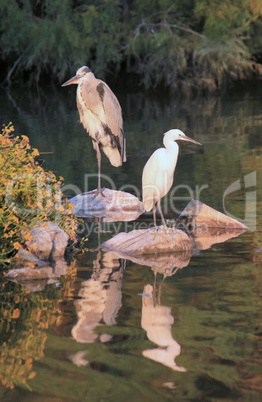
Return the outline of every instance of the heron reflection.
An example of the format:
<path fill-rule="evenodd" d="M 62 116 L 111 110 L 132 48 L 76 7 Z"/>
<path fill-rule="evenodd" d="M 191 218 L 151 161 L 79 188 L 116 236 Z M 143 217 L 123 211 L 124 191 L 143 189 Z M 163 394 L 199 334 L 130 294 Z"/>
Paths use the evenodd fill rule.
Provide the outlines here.
<path fill-rule="evenodd" d="M 77 315 L 77 322 L 72 329 L 72 335 L 75 340 L 80 343 L 92 343 L 97 341 L 106 342 L 111 339 L 111 335 L 104 333 L 100 335 L 96 331 L 97 326 L 110 325 L 116 324 L 116 316 L 122 304 L 122 297 L 121 290 L 122 278 L 125 265 L 125 262 L 117 258 L 114 253 L 110 252 L 102 253 L 98 252 L 97 257 L 93 264 L 94 266 L 91 278 L 83 282 L 78 294 L 79 299 L 74 302 Z"/>

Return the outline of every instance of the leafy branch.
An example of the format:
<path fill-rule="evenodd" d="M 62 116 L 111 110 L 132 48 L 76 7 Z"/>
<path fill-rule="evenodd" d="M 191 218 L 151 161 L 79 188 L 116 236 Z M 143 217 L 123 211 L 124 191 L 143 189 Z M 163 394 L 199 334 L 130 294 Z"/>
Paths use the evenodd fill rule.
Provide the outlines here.
<path fill-rule="evenodd" d="M 156 28 L 165 28 L 168 32 L 172 33 L 172 29 L 176 29 L 190 34 L 195 35 L 201 38 L 202 39 L 207 39 L 205 35 L 198 33 L 200 32 L 195 31 L 190 28 L 175 24 L 170 24 L 165 21 L 158 23 L 147 23 L 143 20 L 142 20 L 135 30 L 134 39 L 136 39 L 140 34 L 141 29 L 144 28 L 151 31 Z"/>

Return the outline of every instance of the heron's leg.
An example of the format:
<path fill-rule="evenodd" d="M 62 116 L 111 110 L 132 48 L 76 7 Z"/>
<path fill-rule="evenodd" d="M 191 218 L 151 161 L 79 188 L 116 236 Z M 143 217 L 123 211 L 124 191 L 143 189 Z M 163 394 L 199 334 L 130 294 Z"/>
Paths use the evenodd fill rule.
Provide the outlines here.
<path fill-rule="evenodd" d="M 165 228 L 166 228 L 165 218 L 164 218 L 161 206 L 161 200 L 158 200 L 157 204 L 158 208 L 159 211 L 161 216 L 162 222 Z"/>
<path fill-rule="evenodd" d="M 97 142 L 95 142 L 95 146 L 97 158 L 98 164 L 98 190 L 100 193 L 101 189 L 101 154 L 99 146 Z"/>
<path fill-rule="evenodd" d="M 94 192 L 96 193 L 95 196 L 99 194 L 104 195 L 101 188 L 101 155 L 100 148 L 98 143 L 94 141 L 94 147 L 96 151 L 97 160 L 98 164 L 98 187 L 96 191 Z"/>

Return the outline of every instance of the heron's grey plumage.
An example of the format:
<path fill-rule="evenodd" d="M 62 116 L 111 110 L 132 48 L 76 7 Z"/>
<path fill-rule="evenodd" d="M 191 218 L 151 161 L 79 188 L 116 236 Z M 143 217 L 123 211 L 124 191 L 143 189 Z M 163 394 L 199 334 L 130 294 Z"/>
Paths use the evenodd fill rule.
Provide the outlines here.
<path fill-rule="evenodd" d="M 112 165 L 116 167 L 120 166 L 126 161 L 125 140 L 123 130 L 122 110 L 117 98 L 106 83 L 99 79 L 97 79 L 88 67 L 84 66 L 77 70 L 76 75 L 64 83 L 62 86 L 73 84 L 78 84 L 76 100 L 81 122 L 89 134 L 92 139 L 94 148 L 97 152 L 98 164 L 100 163 L 100 149 L 102 149 L 110 161 Z"/>

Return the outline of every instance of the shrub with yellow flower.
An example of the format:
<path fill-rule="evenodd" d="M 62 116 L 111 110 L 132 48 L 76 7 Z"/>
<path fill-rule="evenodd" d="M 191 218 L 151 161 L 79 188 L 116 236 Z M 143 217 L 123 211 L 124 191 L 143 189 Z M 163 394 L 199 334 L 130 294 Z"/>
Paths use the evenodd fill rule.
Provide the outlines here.
<path fill-rule="evenodd" d="M 35 157 L 39 155 L 38 149 L 31 148 L 28 137 L 24 136 L 19 137 L 14 135 L 14 128 L 11 122 L 8 125 L 3 127 L 0 133 L 0 169 L 1 173 L 0 192 L 0 263 L 8 262 L 21 246 L 21 244 L 28 234 L 32 225 L 37 222 L 49 221 L 57 223 L 70 237 L 74 241 L 76 237 L 76 231 L 78 222 L 77 218 L 73 215 L 73 205 L 63 198 L 61 189 L 62 183 L 62 177 L 58 180 L 52 172 L 47 172 L 35 161 Z"/>

